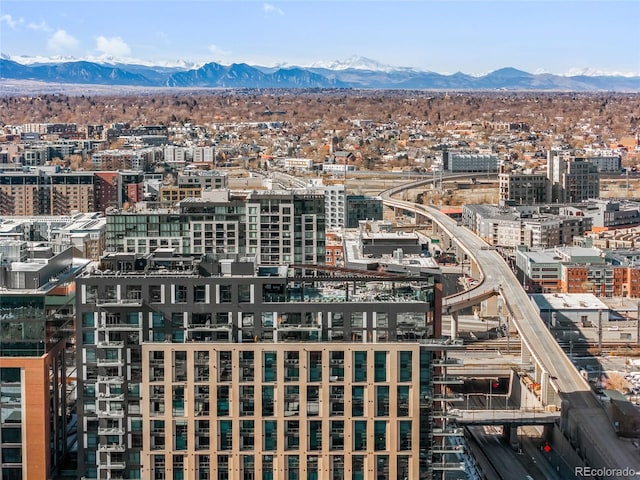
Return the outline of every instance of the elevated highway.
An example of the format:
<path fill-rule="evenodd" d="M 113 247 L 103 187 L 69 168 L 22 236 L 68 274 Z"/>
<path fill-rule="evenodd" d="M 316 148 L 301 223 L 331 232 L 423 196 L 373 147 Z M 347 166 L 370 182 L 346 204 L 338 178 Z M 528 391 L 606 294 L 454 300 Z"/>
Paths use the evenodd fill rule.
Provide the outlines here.
<path fill-rule="evenodd" d="M 541 401 L 548 409 L 561 408 L 560 428 L 570 440 L 579 453 L 594 468 L 633 468 L 640 472 L 640 451 L 627 442 L 618 438 L 606 413 L 586 381 L 567 357 L 542 320 L 512 271 L 499 254 L 474 234 L 434 207 L 394 199 L 393 196 L 405 190 L 418 187 L 429 182 L 423 181 L 402 185 L 382 192 L 381 196 L 385 205 L 396 210 L 413 212 L 417 221 L 420 216 L 432 221 L 434 227 L 476 264 L 481 273 L 481 281 L 475 288 L 467 291 L 467 295 L 480 297 L 491 291 L 499 292 L 512 323 L 520 334 L 522 363 L 533 365 L 534 380 L 541 385 Z M 444 305 L 453 313 L 464 300 L 464 295 L 458 295 L 444 300 Z"/>

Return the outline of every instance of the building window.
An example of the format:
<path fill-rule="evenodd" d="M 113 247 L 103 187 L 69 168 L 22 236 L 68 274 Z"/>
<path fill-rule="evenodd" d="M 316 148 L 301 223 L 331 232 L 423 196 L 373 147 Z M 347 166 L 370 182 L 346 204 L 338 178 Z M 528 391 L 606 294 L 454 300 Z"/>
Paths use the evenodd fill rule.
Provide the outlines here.
<path fill-rule="evenodd" d="M 374 354 L 374 382 L 385 382 L 387 378 L 387 351 L 375 351 Z"/>
<path fill-rule="evenodd" d="M 310 382 L 322 382 L 322 351 L 309 351 L 308 380 Z"/>
<path fill-rule="evenodd" d="M 367 351 L 357 351 L 353 353 L 353 382 L 367 382 Z"/>
<path fill-rule="evenodd" d="M 263 424 L 264 433 L 263 438 L 263 446 L 264 450 L 269 451 L 273 451 L 277 449 L 277 421 L 273 420 L 266 420 Z"/>
<path fill-rule="evenodd" d="M 389 386 L 376 386 L 376 416 L 389 416 Z"/>
<path fill-rule="evenodd" d="M 357 451 L 366 450 L 367 448 L 367 422 L 358 420 L 359 421 L 353 421 L 353 450 Z"/>
<path fill-rule="evenodd" d="M 295 421 L 290 420 L 285 422 L 285 450 L 299 450 L 299 421 L 295 420 Z"/>
<path fill-rule="evenodd" d="M 410 395 L 409 391 L 410 387 L 408 386 L 397 386 L 397 417 L 404 417 L 409 416 L 409 401 Z"/>
<path fill-rule="evenodd" d="M 398 382 L 407 382 L 411 381 L 412 375 L 412 351 L 400 351 L 399 354 L 399 369 Z"/>
<path fill-rule="evenodd" d="M 322 421 L 309 421 L 309 450 L 313 451 L 322 449 Z"/>
<path fill-rule="evenodd" d="M 193 291 L 194 297 L 194 303 L 206 303 L 206 285 L 196 285 L 193 287 L 194 293 Z"/>
<path fill-rule="evenodd" d="M 398 441 L 399 449 L 400 451 L 411 450 L 412 446 L 412 442 L 411 421 L 399 421 L 399 427 L 398 434 L 399 436 Z"/>

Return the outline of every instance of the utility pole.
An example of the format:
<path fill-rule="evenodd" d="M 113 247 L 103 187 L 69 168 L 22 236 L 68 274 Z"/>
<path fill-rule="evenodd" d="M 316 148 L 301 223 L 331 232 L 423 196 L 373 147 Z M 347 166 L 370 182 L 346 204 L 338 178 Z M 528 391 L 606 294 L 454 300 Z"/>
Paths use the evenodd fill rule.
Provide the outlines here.
<path fill-rule="evenodd" d="M 636 342 L 639 346 L 640 344 L 640 302 L 638 302 L 637 309 L 637 340 Z"/>
<path fill-rule="evenodd" d="M 603 334 L 602 327 L 602 310 L 598 310 L 598 346 L 599 352 L 601 355 L 602 351 L 602 332 Z"/>

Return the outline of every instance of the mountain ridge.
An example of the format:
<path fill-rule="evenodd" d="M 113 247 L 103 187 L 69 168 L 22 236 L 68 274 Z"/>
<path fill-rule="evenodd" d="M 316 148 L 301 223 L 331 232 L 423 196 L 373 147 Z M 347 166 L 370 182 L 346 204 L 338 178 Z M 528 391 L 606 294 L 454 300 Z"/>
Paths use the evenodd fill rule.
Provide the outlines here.
<path fill-rule="evenodd" d="M 582 91 L 640 91 L 640 76 L 634 77 L 607 75 L 592 76 L 583 74 L 572 76 L 565 76 L 547 73 L 531 73 L 511 67 L 505 67 L 480 76 L 475 76 L 460 72 L 449 75 L 403 67 L 390 67 L 363 57 L 352 57 L 343 62 L 306 67 L 292 66 L 264 67 L 238 63 L 228 65 L 212 62 L 197 67 L 183 62 L 173 66 L 129 64 L 110 59 L 108 63 L 99 63 L 81 60 L 39 63 L 20 63 L 3 54 L 0 58 L 0 78 L 7 80 L 34 80 L 49 83 L 151 87 L 202 88 L 335 88 L 402 89 L 476 90 L 543 90 Z"/>

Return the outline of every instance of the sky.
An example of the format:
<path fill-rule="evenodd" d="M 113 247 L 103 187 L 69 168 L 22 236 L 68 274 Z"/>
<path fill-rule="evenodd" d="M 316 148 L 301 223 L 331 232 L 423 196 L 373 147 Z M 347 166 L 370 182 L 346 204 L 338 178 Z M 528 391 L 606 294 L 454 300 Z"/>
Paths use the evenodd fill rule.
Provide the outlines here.
<path fill-rule="evenodd" d="M 286 1 L 224 0 L 91 0 L 57 1 L 1 0 L 0 5 L 0 52 L 12 56 L 71 56 L 77 58 L 109 56 L 154 62 L 183 60 L 200 63 L 214 61 L 225 64 L 245 62 L 254 65 L 273 66 L 283 64 L 307 66 L 316 62 L 343 60 L 355 55 L 370 58 L 387 65 L 409 67 L 441 73 L 461 72 L 480 75 L 503 67 L 513 67 L 534 73 L 574 74 L 583 71 L 594 73 L 640 74 L 640 0 L 507 0 L 495 1 L 473 0 L 376 0 L 290 0 Z"/>

